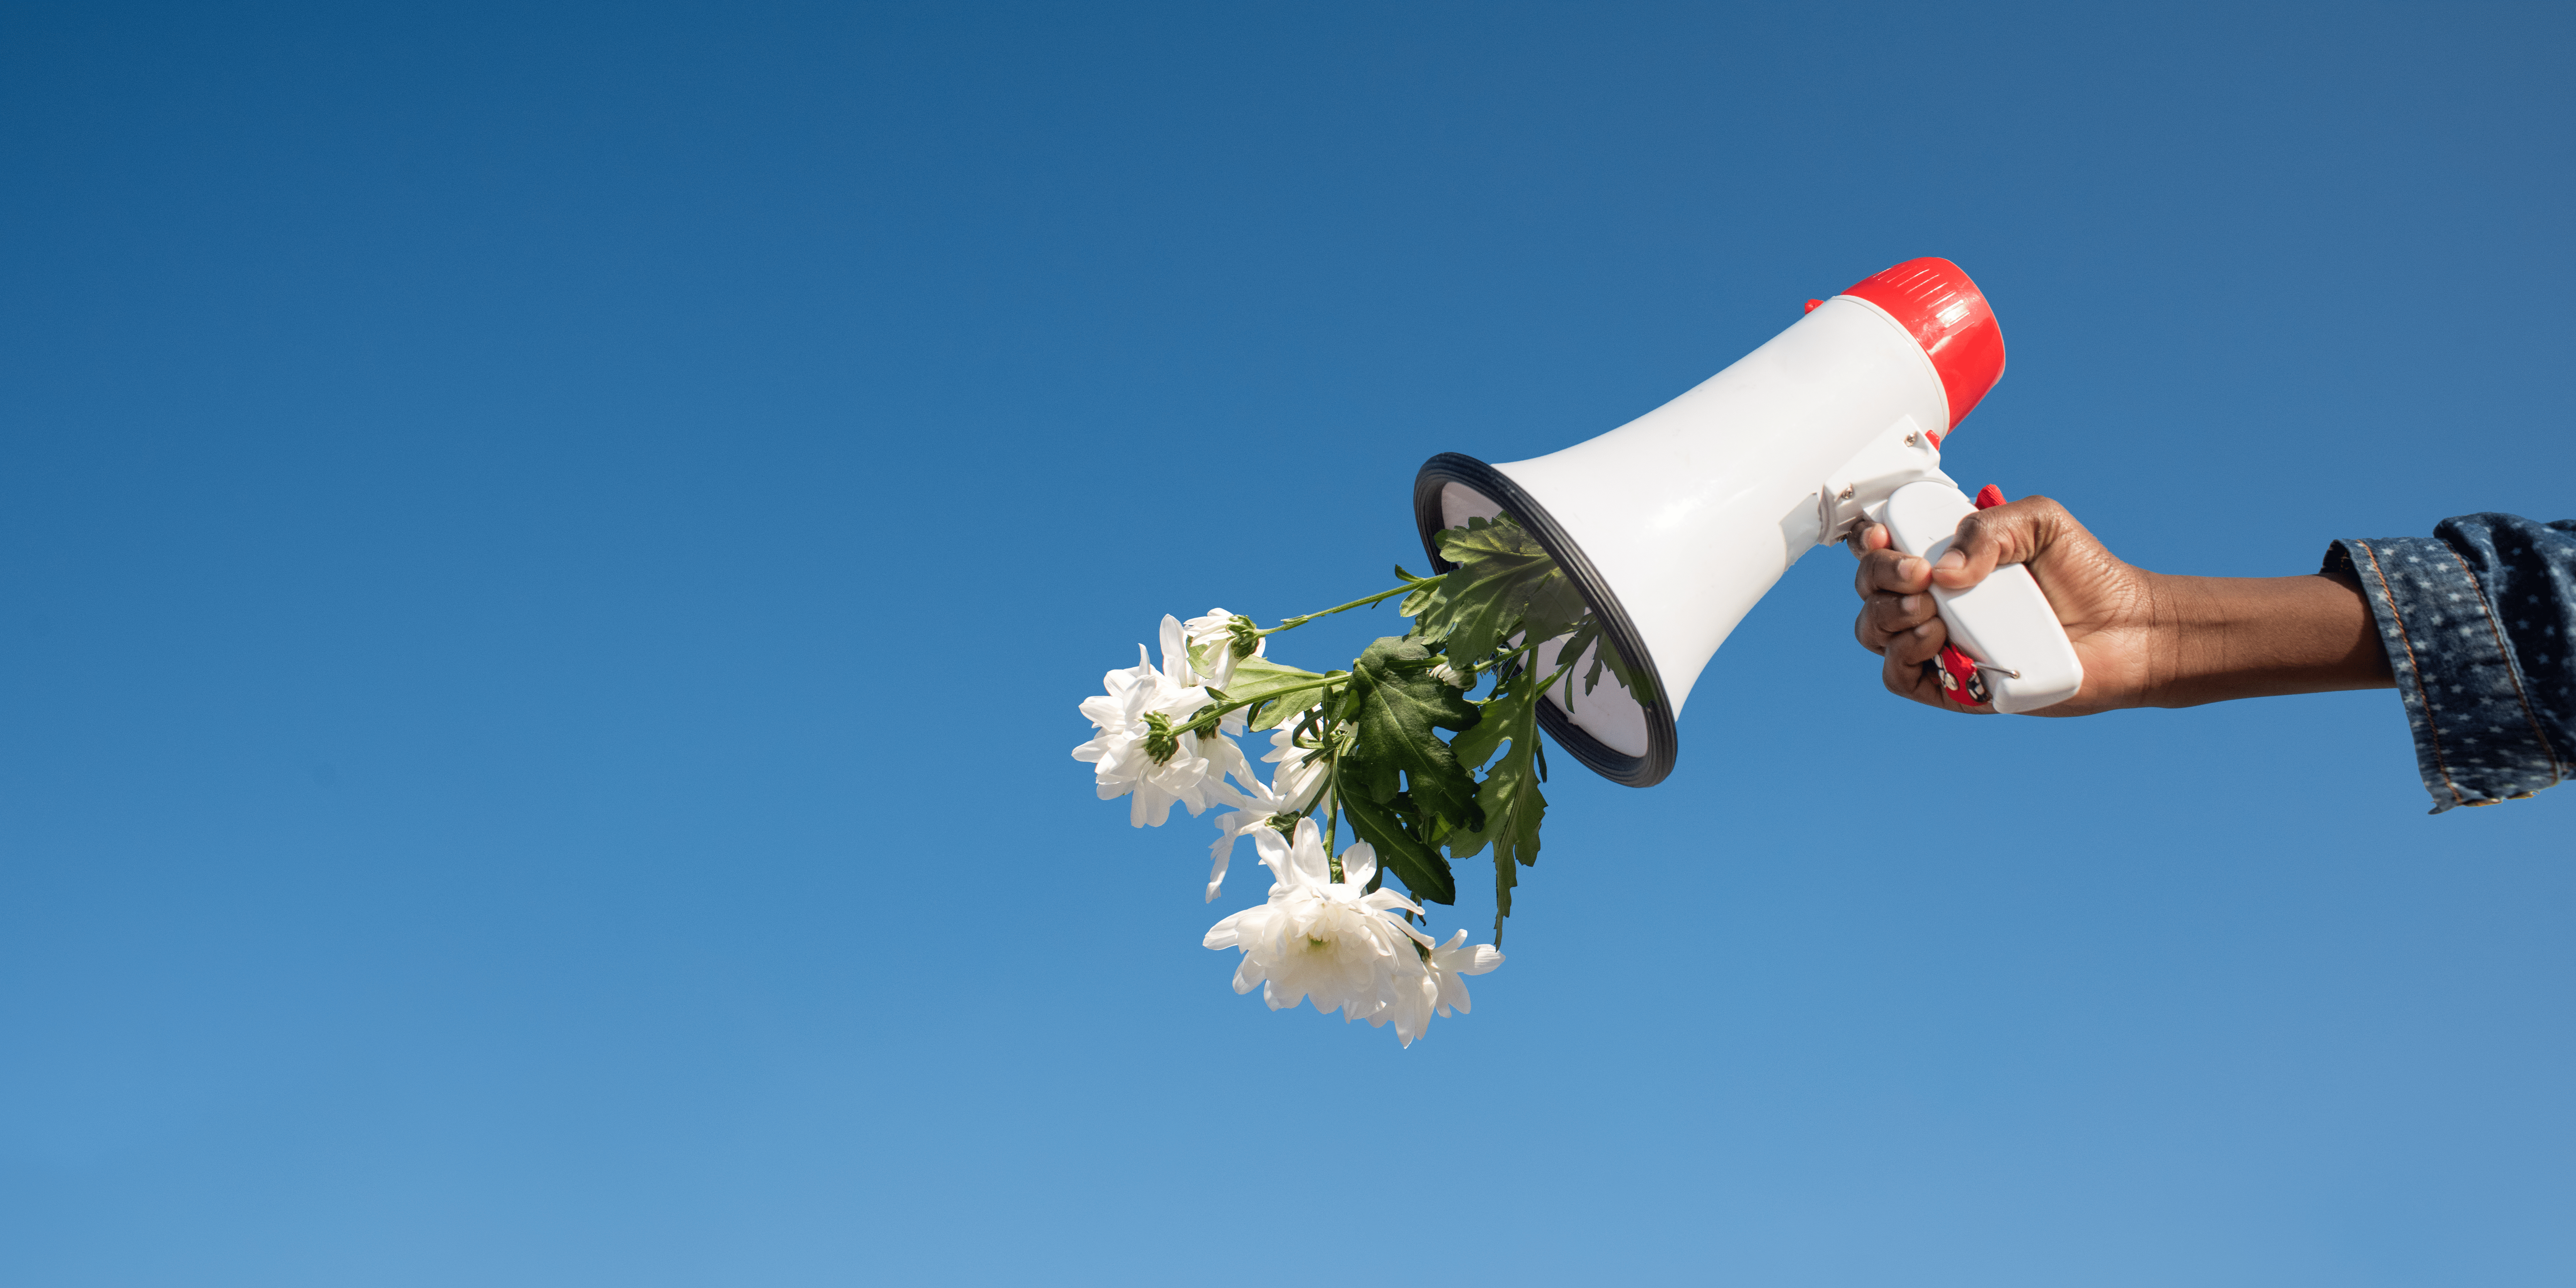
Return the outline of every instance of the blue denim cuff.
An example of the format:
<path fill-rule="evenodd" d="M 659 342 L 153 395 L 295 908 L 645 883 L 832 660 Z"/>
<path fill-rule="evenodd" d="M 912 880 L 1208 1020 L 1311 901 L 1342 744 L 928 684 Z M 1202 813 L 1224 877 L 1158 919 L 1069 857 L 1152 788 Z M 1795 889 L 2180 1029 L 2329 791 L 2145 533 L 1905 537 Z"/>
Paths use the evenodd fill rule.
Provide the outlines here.
<path fill-rule="evenodd" d="M 2457 806 L 2524 798 L 2560 780 L 2562 773 L 2486 592 L 2459 553 L 2439 537 L 2337 540 L 2327 559 L 2327 572 L 2347 571 L 2357 578 L 2373 614 L 2413 735 L 2420 772 L 2437 814 Z"/>

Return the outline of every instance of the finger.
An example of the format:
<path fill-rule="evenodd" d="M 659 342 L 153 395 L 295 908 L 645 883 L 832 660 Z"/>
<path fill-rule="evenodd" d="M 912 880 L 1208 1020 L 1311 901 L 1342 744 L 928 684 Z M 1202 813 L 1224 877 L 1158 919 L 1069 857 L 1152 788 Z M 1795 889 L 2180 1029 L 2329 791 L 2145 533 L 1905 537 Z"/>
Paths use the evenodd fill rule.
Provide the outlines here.
<path fill-rule="evenodd" d="M 1905 595 L 1881 593 L 1872 595 L 1866 600 L 1855 622 L 1855 634 L 1864 647 L 1883 653 L 1890 642 L 1935 617 L 1937 608 L 1928 592 Z"/>
<path fill-rule="evenodd" d="M 1862 556 L 1855 577 L 1855 592 L 1865 600 L 1879 593 L 1908 594 L 1926 591 L 1930 585 L 1930 565 L 1918 557 L 1890 548 L 1877 550 Z"/>
<path fill-rule="evenodd" d="M 1949 699 L 1947 690 L 1940 684 L 1938 670 L 1928 665 L 1899 666 L 1892 663 L 1884 663 L 1883 681 L 1889 689 L 1910 700 L 1928 706 L 1958 711 L 1958 705 Z"/>
<path fill-rule="evenodd" d="M 1944 689 L 1924 665 L 1927 655 L 1923 653 L 1922 640 L 1947 640 L 1938 618 L 1927 624 L 1929 635 L 1910 631 L 1892 643 L 1882 656 L 1882 680 L 1888 691 L 1929 706 L 1957 706 L 1946 699 Z M 1940 644 L 1932 642 L 1929 653 L 1938 654 Z"/>
<path fill-rule="evenodd" d="M 1874 653 L 1884 654 L 1888 645 L 1892 640 L 1893 633 L 1880 628 L 1874 620 L 1872 605 L 1865 604 L 1860 613 L 1856 615 L 1854 626 L 1854 637 L 1862 647 Z"/>
<path fill-rule="evenodd" d="M 2035 496 L 1973 513 L 1960 521 L 1948 551 L 1932 566 L 1932 580 L 1948 589 L 1964 589 L 1981 583 L 1997 566 L 2029 563 L 2043 554 L 2072 521 L 2063 507 L 2045 497 Z"/>
<path fill-rule="evenodd" d="M 1937 657 L 1948 642 L 1945 624 L 1936 618 L 1892 644 L 1883 657 L 1883 684 L 1893 692 L 1926 705 L 1969 714 L 1994 714 L 1991 706 L 1969 706 L 1958 692 L 1945 685 Z"/>
<path fill-rule="evenodd" d="M 1912 667 L 1934 659 L 1948 642 L 1946 624 L 1937 616 L 1889 639 L 1885 654 L 1890 664 Z"/>
<path fill-rule="evenodd" d="M 1892 544 L 1892 536 L 1883 524 L 1870 523 L 1856 526 L 1846 539 L 1846 544 L 1856 558 L 1865 556 L 1870 552 L 1887 548 Z"/>

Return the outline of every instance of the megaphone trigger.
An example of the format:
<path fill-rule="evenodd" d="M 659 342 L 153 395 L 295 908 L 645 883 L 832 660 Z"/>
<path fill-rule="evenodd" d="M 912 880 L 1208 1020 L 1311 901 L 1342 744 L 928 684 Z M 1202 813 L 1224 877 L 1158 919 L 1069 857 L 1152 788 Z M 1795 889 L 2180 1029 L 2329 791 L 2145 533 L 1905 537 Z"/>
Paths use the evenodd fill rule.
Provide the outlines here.
<path fill-rule="evenodd" d="M 1938 656 L 1937 662 L 1926 662 L 1925 666 L 1933 669 L 1946 695 L 1966 706 L 1984 706 L 1992 702 L 1991 693 L 1980 672 L 1981 666 L 1953 645 L 1945 645 Z"/>

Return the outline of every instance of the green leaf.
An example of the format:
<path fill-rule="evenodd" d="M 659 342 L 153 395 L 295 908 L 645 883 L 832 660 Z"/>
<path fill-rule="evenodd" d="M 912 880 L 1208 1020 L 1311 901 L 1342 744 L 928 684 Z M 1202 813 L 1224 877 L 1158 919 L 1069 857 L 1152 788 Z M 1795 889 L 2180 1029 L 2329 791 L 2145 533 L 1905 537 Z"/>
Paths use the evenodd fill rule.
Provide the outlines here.
<path fill-rule="evenodd" d="M 1534 766 L 1535 746 L 1534 737 L 1525 745 L 1517 741 L 1511 751 L 1498 761 L 1480 786 L 1479 801 L 1485 803 L 1488 825 L 1478 833 L 1493 843 L 1497 863 L 1514 862 L 1524 866 L 1534 866 L 1540 846 L 1540 833 L 1546 807 Z M 1504 908 L 1508 914 L 1508 895 Z"/>
<path fill-rule="evenodd" d="M 1455 878 L 1450 865 L 1437 849 L 1414 834 L 1391 805 L 1369 800 L 1361 794 L 1344 791 L 1338 798 L 1344 819 L 1350 822 L 1358 838 L 1369 843 L 1382 863 L 1397 874 L 1418 901 L 1451 904 L 1456 900 Z"/>
<path fill-rule="evenodd" d="M 1398 564 L 1394 566 L 1395 575 L 1407 585 L 1413 588 L 1399 604 L 1399 614 L 1408 617 L 1419 617 L 1423 606 L 1437 601 L 1444 580 L 1441 576 L 1417 577 Z"/>
<path fill-rule="evenodd" d="M 1586 691 L 1597 685 L 1605 668 L 1612 674 L 1621 688 L 1640 703 L 1652 701 L 1656 693 L 1652 674 L 1631 666 L 1617 647 L 1605 639 L 1595 655 L 1586 679 Z"/>
<path fill-rule="evenodd" d="M 1528 736 L 1527 730 L 1535 729 L 1534 694 L 1530 691 L 1537 678 L 1523 673 L 1509 678 L 1493 697 L 1480 704 L 1481 719 L 1476 725 L 1451 740 L 1451 751 L 1462 766 L 1473 770 L 1483 768 L 1505 741 Z"/>
<path fill-rule="evenodd" d="M 1560 637 L 1590 618 L 1589 611 L 1570 578 L 1551 564 L 1551 575 L 1531 582 L 1520 605 L 1524 638 L 1541 641 Z"/>
<path fill-rule="evenodd" d="M 1473 778 L 1434 730 L 1466 731 L 1481 719 L 1479 709 L 1458 690 L 1428 673 L 1439 659 L 1418 641 L 1386 636 L 1372 643 L 1355 663 L 1343 714 L 1354 730 L 1352 746 L 1340 763 L 1340 782 L 1346 797 L 1365 797 L 1376 803 L 1391 803 L 1399 792 L 1409 793 L 1413 805 L 1458 827 L 1480 826 Z"/>
<path fill-rule="evenodd" d="M 1538 856 L 1546 803 L 1533 768 L 1534 751 L 1525 753 L 1516 748 L 1490 771 L 1479 795 L 1492 821 L 1486 833 L 1492 841 L 1497 907 L 1495 930 L 1498 944 L 1504 921 L 1511 914 L 1512 892 L 1517 883 L 1516 866 L 1533 866 Z"/>
<path fill-rule="evenodd" d="M 1599 619 L 1593 618 L 1587 620 L 1563 642 L 1554 656 L 1559 666 L 1569 665 L 1579 660 L 1587 647 L 1603 641 L 1603 633 Z M 1588 695 L 1593 692 L 1608 661 L 1616 657 L 1616 649 L 1605 645 L 1595 651 L 1593 662 L 1583 682 L 1582 693 Z M 1555 691 L 1562 695 L 1560 702 L 1569 713 L 1574 709 L 1576 702 L 1571 683 L 1565 683 Z"/>
<path fill-rule="evenodd" d="M 1404 572 L 1404 564 L 1396 564 L 1396 579 L 1415 589 L 1405 594 L 1395 611 L 1403 616 L 1414 616 L 1414 603 L 1428 603 L 1440 593 L 1440 574 L 1432 574 L 1428 577 L 1416 577 L 1410 572 Z"/>
<path fill-rule="evenodd" d="M 1260 655 L 1236 659 L 1232 681 L 1226 691 L 1238 700 L 1259 698 L 1270 692 L 1323 679 L 1324 675 L 1279 664 Z"/>
<path fill-rule="evenodd" d="M 1437 585 L 1415 590 L 1400 608 L 1418 620 L 1417 632 L 1449 641 L 1449 656 L 1471 664 L 1486 657 L 1509 635 L 1526 631 L 1526 638 L 1545 640 L 1571 631 L 1587 611 L 1570 578 L 1524 529 L 1507 518 L 1492 520 L 1477 518 L 1462 526 L 1441 531 L 1436 538 L 1444 558 L 1455 565 Z"/>
<path fill-rule="evenodd" d="M 1271 728 L 1290 715 L 1321 700 L 1326 691 L 1315 683 L 1332 677 L 1281 665 L 1258 656 L 1236 659 L 1233 682 L 1225 691 L 1229 702 L 1248 702 L 1247 713 L 1252 717 L 1250 727 L 1255 730 Z M 1281 695 L 1281 701 L 1266 706 L 1260 705 L 1273 695 Z"/>
<path fill-rule="evenodd" d="M 1536 724 L 1536 692 L 1525 687 L 1535 681 L 1523 676 L 1520 688 L 1485 703 L 1485 718 L 1476 729 L 1455 739 L 1454 749 L 1463 756 L 1491 755 L 1497 743 L 1507 738 L 1511 746 L 1487 772 L 1477 792 L 1484 823 L 1474 831 L 1462 831 L 1446 838 L 1450 855 L 1463 860 L 1492 845 L 1497 903 L 1496 935 L 1499 942 L 1503 921 L 1510 913 L 1517 865 L 1534 865 L 1540 846 L 1540 833 L 1546 807 L 1536 763 L 1540 750 Z"/>
<path fill-rule="evenodd" d="M 1606 669 L 1628 694 L 1640 702 L 1652 700 L 1652 685 L 1640 683 L 1638 671 L 1626 664 L 1623 655 L 1607 638 L 1598 617 L 1587 617 L 1573 633 L 1565 638 L 1554 655 L 1559 667 L 1578 662 L 1587 647 L 1597 644 L 1591 662 L 1582 675 L 1581 695 L 1594 693 Z M 1551 690 L 1560 696 L 1561 705 L 1570 713 L 1580 704 L 1571 682 L 1562 682 Z"/>

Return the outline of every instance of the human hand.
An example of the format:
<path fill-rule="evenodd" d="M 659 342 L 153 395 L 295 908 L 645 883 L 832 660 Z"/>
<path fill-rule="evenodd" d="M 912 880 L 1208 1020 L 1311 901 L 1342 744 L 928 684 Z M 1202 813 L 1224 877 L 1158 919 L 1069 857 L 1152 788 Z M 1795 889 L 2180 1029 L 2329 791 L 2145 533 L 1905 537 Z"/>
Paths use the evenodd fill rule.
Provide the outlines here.
<path fill-rule="evenodd" d="M 1992 708 L 1961 706 L 1927 667 L 1949 640 L 1929 589 L 1969 589 L 2004 564 L 2023 563 L 2048 599 L 2084 667 L 2084 683 L 2073 697 L 2031 714 L 2070 717 L 2130 706 L 2186 706 L 2239 697 L 2387 686 L 2391 672 L 2356 581 L 2322 574 L 2276 578 L 2213 578 L 2150 573 L 2119 560 L 2061 505 L 2044 497 L 2030 497 L 1962 518 L 1951 546 L 1936 565 L 1894 550 L 1884 525 L 1865 525 L 1848 542 L 1860 562 L 1855 588 L 1864 602 L 1854 624 L 1859 643 L 1884 657 L 1882 679 L 1890 691 L 1928 705 L 1986 715 Z"/>
<path fill-rule="evenodd" d="M 1865 602 L 1854 624 L 1859 643 L 1884 657 L 1883 681 L 1891 691 L 1929 705 L 1983 714 L 1992 708 L 1962 706 L 1940 683 L 1930 663 L 1949 640 L 1931 593 L 1932 586 L 1959 591 L 1979 584 L 2000 565 L 2025 564 L 2057 615 L 2083 666 L 2083 684 L 2074 696 L 2037 714 L 2080 715 L 2147 702 L 2158 644 L 2155 578 L 2115 557 L 2059 504 L 2044 497 L 2030 497 L 1962 518 L 1951 546 L 1936 565 L 1893 549 L 1886 527 L 1872 523 L 1855 532 L 1849 543 L 1860 561 L 1855 588 Z"/>

